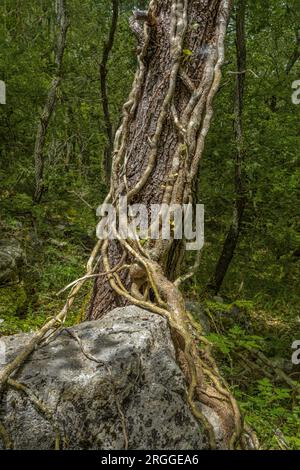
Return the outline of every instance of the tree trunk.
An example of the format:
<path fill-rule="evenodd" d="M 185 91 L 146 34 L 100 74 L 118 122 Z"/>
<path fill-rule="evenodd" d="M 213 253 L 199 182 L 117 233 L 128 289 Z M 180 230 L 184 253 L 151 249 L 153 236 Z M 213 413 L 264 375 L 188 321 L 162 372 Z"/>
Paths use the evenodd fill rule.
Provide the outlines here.
<path fill-rule="evenodd" d="M 120 216 L 119 196 L 126 196 L 129 204 L 138 203 L 146 205 L 149 216 L 150 204 L 182 204 L 192 202 L 193 186 L 197 173 L 212 115 L 212 102 L 219 85 L 224 54 L 224 40 L 230 12 L 230 0 L 151 0 L 148 12 L 135 11 L 131 26 L 138 39 L 138 59 L 139 65 L 129 99 L 124 106 L 122 124 L 115 136 L 110 193 L 105 201 L 114 204 L 118 216 Z M 229 449 L 241 444 L 242 424 L 237 404 L 223 381 L 211 356 L 207 342 L 201 334 L 200 328 L 185 309 L 185 302 L 176 285 L 171 281 L 179 267 L 185 242 L 146 239 L 143 244 L 138 240 L 123 240 L 115 229 L 115 240 L 105 240 L 98 243 L 96 251 L 101 249 L 101 255 L 96 263 L 98 274 L 88 315 L 89 320 L 99 318 L 113 308 L 128 303 L 137 305 L 168 319 L 177 355 L 178 363 L 185 375 L 187 384 L 187 399 L 192 411 L 207 432 L 211 447 L 217 447 L 218 432 L 222 432 Z M 219 422 L 217 431 L 212 423 Z M 199 342 L 203 344 L 203 349 L 199 349 Z"/>
<path fill-rule="evenodd" d="M 107 40 L 104 44 L 102 58 L 102 60 L 99 66 L 100 85 L 101 95 L 101 102 L 103 111 L 104 121 L 107 137 L 107 143 L 104 152 L 104 168 L 107 182 L 109 183 L 111 175 L 112 156 L 113 148 L 113 128 L 111 120 L 107 86 L 107 72 L 108 74 L 107 66 L 110 54 L 112 50 L 118 22 L 119 10 L 119 0 L 112 0 L 112 15 L 110 28 Z"/>
<path fill-rule="evenodd" d="M 59 35 L 57 41 L 55 58 L 56 68 L 56 73 L 53 79 L 49 90 L 44 108 L 39 121 L 36 137 L 34 153 L 35 169 L 35 190 L 33 198 L 34 202 L 39 203 L 42 197 L 45 188 L 43 180 L 44 176 L 44 168 L 45 164 L 44 159 L 44 151 L 48 127 L 55 108 L 57 97 L 57 91 L 61 82 L 62 66 L 66 40 L 67 32 L 69 25 L 66 9 L 65 0 L 59 0 L 57 3 L 57 17 L 60 28 Z"/>
<path fill-rule="evenodd" d="M 216 294 L 219 292 L 235 252 L 238 242 L 242 226 L 243 216 L 246 204 L 246 194 L 242 167 L 244 160 L 243 118 L 243 108 L 244 90 L 246 67 L 246 50 L 245 27 L 246 0 L 239 0 L 237 4 L 236 27 L 237 68 L 237 73 L 234 106 L 234 112 L 235 118 L 234 127 L 237 151 L 235 158 L 235 198 L 233 212 L 233 220 L 223 245 L 222 252 L 216 266 L 214 275 L 207 288 Z"/>

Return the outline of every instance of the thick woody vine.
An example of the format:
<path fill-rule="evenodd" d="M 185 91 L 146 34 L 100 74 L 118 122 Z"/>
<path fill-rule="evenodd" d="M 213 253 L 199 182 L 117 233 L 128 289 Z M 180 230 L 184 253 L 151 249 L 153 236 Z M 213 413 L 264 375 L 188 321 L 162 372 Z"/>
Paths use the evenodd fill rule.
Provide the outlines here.
<path fill-rule="evenodd" d="M 129 203 L 143 189 L 156 165 L 159 144 L 166 119 L 171 114 L 178 133 L 178 143 L 173 159 L 170 174 L 164 192 L 162 203 L 174 204 L 180 201 L 186 203 L 192 201 L 191 192 L 192 183 L 196 175 L 212 115 L 212 101 L 219 84 L 224 56 L 223 46 L 230 4 L 226 1 L 222 2 L 223 13 L 220 17 L 217 34 L 218 41 L 207 64 L 206 79 L 197 89 L 192 83 L 184 69 L 184 49 L 185 37 L 188 26 L 188 0 L 172 2 L 170 37 L 170 51 L 173 62 L 167 78 L 168 86 L 161 107 L 154 134 L 151 139 L 147 165 L 141 177 L 133 187 L 128 188 L 126 173 L 126 151 L 128 144 L 130 122 L 134 117 L 136 108 L 142 92 L 146 70 L 144 59 L 155 24 L 155 1 L 150 2 L 149 10 L 144 26 L 144 38 L 139 57 L 139 68 L 129 100 L 125 105 L 123 122 L 116 135 L 111 188 L 106 202 L 113 202 L 118 210 L 118 197 L 125 194 Z M 194 415 L 207 429 L 210 440 L 210 447 L 216 447 L 216 440 L 213 428 L 197 403 L 198 402 L 217 410 L 222 415 L 221 419 L 230 421 L 224 424 L 231 435 L 228 444 L 233 449 L 240 440 L 242 432 L 242 422 L 237 404 L 220 377 L 216 366 L 209 352 L 209 345 L 202 335 L 200 326 L 195 323 L 186 311 L 183 297 L 177 287 L 166 278 L 163 267 L 163 258 L 168 248 L 168 242 L 147 240 L 143 247 L 137 238 L 134 242 L 124 240 L 115 232 L 115 237 L 132 261 L 130 269 L 131 286 L 130 293 L 117 273 L 110 264 L 108 253 L 109 241 L 104 241 L 101 249 L 102 261 L 112 288 L 131 303 L 140 306 L 164 317 L 168 320 L 176 349 L 178 362 L 185 375 L 188 386 L 187 398 Z M 182 80 L 190 92 L 190 100 L 180 116 L 177 110 L 174 99 L 178 80 Z M 120 172 L 123 176 L 123 182 L 119 180 Z M 224 402 L 228 411 L 224 412 Z M 235 430 L 230 433 L 230 426 Z"/>
<path fill-rule="evenodd" d="M 187 385 L 187 399 L 193 414 L 207 432 L 210 448 L 217 448 L 217 436 L 205 410 L 210 409 L 217 415 L 225 432 L 224 440 L 229 448 L 244 447 L 242 419 L 236 402 L 222 378 L 210 353 L 210 345 L 201 332 L 201 326 L 186 312 L 184 299 L 178 288 L 181 278 L 174 283 L 167 279 L 164 270 L 164 261 L 166 254 L 171 247 L 171 242 L 159 240 L 147 240 L 142 244 L 138 237 L 134 240 L 123 240 L 116 230 L 115 237 L 123 253 L 121 260 L 115 266 L 111 266 L 109 255 L 109 240 L 98 241 L 88 262 L 86 275 L 68 286 L 71 290 L 65 305 L 59 314 L 50 320 L 40 329 L 22 352 L 0 371 L 0 395 L 6 385 L 13 386 L 10 377 L 40 344 L 50 339 L 57 330 L 61 328 L 79 290 L 87 280 L 102 276 L 108 279 L 111 287 L 117 294 L 131 303 L 162 316 L 168 321 L 176 351 L 178 363 L 184 374 Z M 188 25 L 188 0 L 173 0 L 171 13 L 170 44 L 171 66 L 167 76 L 162 78 L 168 83 L 154 133 L 149 142 L 150 149 L 145 170 L 135 185 L 129 187 L 126 175 L 127 153 L 130 126 L 141 98 L 147 69 L 145 61 L 151 40 L 155 36 L 157 0 L 151 0 L 148 12 L 141 18 L 134 18 L 133 22 L 142 20 L 143 33 L 138 54 L 138 69 L 130 96 L 123 109 L 123 121 L 115 136 L 112 167 L 111 186 L 106 201 L 114 204 L 117 212 L 119 196 L 126 196 L 129 204 L 145 186 L 156 165 L 159 145 L 166 120 L 171 116 L 177 131 L 178 143 L 173 158 L 170 173 L 164 189 L 162 202 L 169 204 L 192 202 L 192 184 L 197 173 L 212 115 L 212 102 L 219 85 L 224 54 L 224 40 L 230 8 L 230 0 L 220 0 L 220 11 L 216 34 L 217 39 L 206 63 L 203 79 L 196 88 L 185 69 L 185 42 Z M 176 110 L 175 92 L 178 81 L 182 82 L 189 92 L 189 100 L 184 110 Z M 130 288 L 122 281 L 121 273 L 128 273 L 131 279 Z M 0 433 L 5 442 L 5 430 L 1 424 Z M 104 272 L 98 273 L 100 262 Z"/>

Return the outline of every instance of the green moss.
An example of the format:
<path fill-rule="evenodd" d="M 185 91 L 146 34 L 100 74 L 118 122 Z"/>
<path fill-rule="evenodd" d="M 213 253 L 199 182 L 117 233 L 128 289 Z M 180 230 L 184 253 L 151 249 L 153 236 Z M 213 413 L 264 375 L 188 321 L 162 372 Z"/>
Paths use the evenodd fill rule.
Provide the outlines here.
<path fill-rule="evenodd" d="M 8 334 L 17 332 L 21 331 L 21 327 L 23 320 L 24 315 L 27 310 L 28 301 L 25 289 L 23 283 L 21 283 L 13 286 L 5 287 L 0 288 L 0 319 L 4 321 L 0 325 L 0 333 Z"/>
<path fill-rule="evenodd" d="M 205 303 L 206 307 L 210 310 L 211 313 L 220 312 L 226 313 L 230 313 L 232 306 L 229 304 L 208 300 Z"/>
<path fill-rule="evenodd" d="M 24 287 L 22 283 L 16 285 L 8 287 L 4 287 L 0 288 L 0 318 L 4 319 L 12 315 L 19 315 L 23 313 L 26 308 L 27 296 Z"/>

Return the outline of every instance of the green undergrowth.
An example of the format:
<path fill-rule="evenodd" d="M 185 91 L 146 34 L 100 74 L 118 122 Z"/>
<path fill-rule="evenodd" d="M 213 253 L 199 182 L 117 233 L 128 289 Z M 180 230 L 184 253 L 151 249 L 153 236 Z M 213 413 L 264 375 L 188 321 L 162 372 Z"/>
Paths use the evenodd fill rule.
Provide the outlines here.
<path fill-rule="evenodd" d="M 4 238 L 17 240 L 20 244 L 25 253 L 25 259 L 19 273 L 19 280 L 11 284 L 0 286 L 0 335 L 33 331 L 37 329 L 50 317 L 57 314 L 64 304 L 68 291 L 58 295 L 61 290 L 71 282 L 84 275 L 86 263 L 95 242 L 95 211 L 86 207 L 84 203 L 74 196 L 65 193 L 59 202 L 50 199 L 37 206 L 33 205 L 30 197 L 25 194 L 11 194 L 11 198 L 6 198 L 2 207 L 2 213 L 1 226 Z M 66 324 L 70 325 L 83 319 L 92 282 L 88 282 L 80 292 L 71 311 Z M 92 196 L 86 198 L 91 200 Z"/>
<path fill-rule="evenodd" d="M 198 303 L 210 326 L 209 338 L 213 345 L 217 362 L 239 403 L 247 423 L 256 431 L 262 449 L 300 449 L 300 403 L 298 395 L 267 366 L 259 363 L 253 352 L 262 352 L 275 366 L 279 366 L 295 382 L 300 381 L 300 368 L 291 364 L 291 346 L 294 340 L 300 339 L 299 298 L 291 282 L 289 299 L 279 291 L 270 293 L 267 285 L 262 283 L 259 291 L 254 283 L 252 295 L 250 289 L 238 293 L 238 284 L 230 281 L 238 277 L 239 268 L 234 264 L 221 299 L 201 301 L 201 279 L 194 278 L 184 293 Z M 17 239 L 26 252 L 26 259 L 20 275 L 20 282 L 0 288 L 0 335 L 35 331 L 49 318 L 60 311 L 68 294 L 57 295 L 61 289 L 84 274 L 86 263 L 94 243 L 95 212 L 89 208 L 75 196 L 71 197 L 69 193 L 62 194 L 60 201 L 47 200 L 39 206 L 33 206 L 29 197 L 25 194 L 10 193 L 10 197 L 5 198 L 1 223 L 6 238 Z M 83 321 L 93 285 L 90 280 L 80 292 L 65 324 L 70 325 Z M 84 194 L 84 198 L 96 208 L 97 195 Z M 248 300 L 241 298 L 247 294 Z M 252 283 L 251 272 L 249 278 Z"/>
<path fill-rule="evenodd" d="M 256 433 L 262 449 L 299 449 L 300 445 L 300 366 L 292 365 L 292 345 L 293 341 L 300 338 L 300 319 L 296 316 L 292 322 L 290 317 L 285 317 L 281 311 L 263 309 L 252 302 L 246 301 L 237 301 L 233 303 L 223 303 L 206 301 L 203 306 L 205 315 L 209 318 L 211 329 L 207 336 L 213 345 L 214 352 L 219 366 L 230 387 L 238 401 L 246 421 Z M 285 373 L 288 378 L 293 380 L 294 388 L 288 385 L 277 373 L 278 368 Z M 257 354 L 262 353 L 269 363 L 262 363 Z"/>

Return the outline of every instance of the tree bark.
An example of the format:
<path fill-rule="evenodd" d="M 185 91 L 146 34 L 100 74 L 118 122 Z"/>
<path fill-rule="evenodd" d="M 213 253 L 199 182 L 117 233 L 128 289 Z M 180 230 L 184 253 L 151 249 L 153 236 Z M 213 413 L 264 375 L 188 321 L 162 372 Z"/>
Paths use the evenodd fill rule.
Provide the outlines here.
<path fill-rule="evenodd" d="M 44 151 L 49 124 L 56 106 L 57 96 L 57 92 L 61 82 L 62 76 L 62 67 L 69 21 L 67 16 L 65 0 L 58 0 L 57 5 L 57 18 L 60 26 L 60 30 L 57 41 L 55 57 L 56 71 L 55 76 L 52 81 L 42 113 L 39 120 L 36 137 L 34 150 L 35 172 L 35 190 L 33 198 L 34 202 L 38 203 L 40 202 L 45 189 L 43 180 L 44 176 L 44 168 L 45 164 L 44 157 Z"/>
<path fill-rule="evenodd" d="M 130 203 L 159 204 L 163 202 L 183 204 L 192 200 L 192 188 L 204 147 L 204 142 L 212 115 L 212 101 L 218 85 L 221 64 L 223 60 L 223 44 L 226 24 L 228 20 L 230 6 L 228 1 L 212 0 L 194 0 L 188 2 L 187 13 L 187 24 L 182 45 L 174 61 L 173 54 L 175 45 L 170 42 L 173 25 L 171 9 L 173 4 L 183 5 L 183 2 L 151 2 L 150 11 L 151 19 L 140 25 L 145 36 L 140 41 L 139 66 L 131 94 L 123 110 L 123 122 L 116 134 L 110 195 L 108 199 L 113 200 L 120 194 L 127 194 Z M 95 319 L 111 309 L 127 302 L 102 279 L 96 282 L 88 318 Z M 175 241 L 171 245 L 155 250 L 155 258 L 166 270 L 167 277 L 173 279 L 182 255 L 182 247 Z M 112 267 L 120 260 L 122 251 L 117 243 L 110 243 L 109 256 Z M 128 276 L 122 280 L 128 285 L 132 282 Z M 182 50 L 191 51 L 192 55 L 185 55 Z"/>
<path fill-rule="evenodd" d="M 216 294 L 219 292 L 234 255 L 240 235 L 246 203 L 246 193 L 243 172 L 243 164 L 245 156 L 243 129 L 243 106 L 245 82 L 246 64 L 246 49 L 245 26 L 246 0 L 239 0 L 237 4 L 236 25 L 237 70 L 237 74 L 234 103 L 234 116 L 235 114 L 234 128 L 237 150 L 235 158 L 235 177 L 234 181 L 235 187 L 235 198 L 233 212 L 233 220 L 224 242 L 222 252 L 216 266 L 214 275 L 208 286 L 208 290 L 212 291 Z"/>

